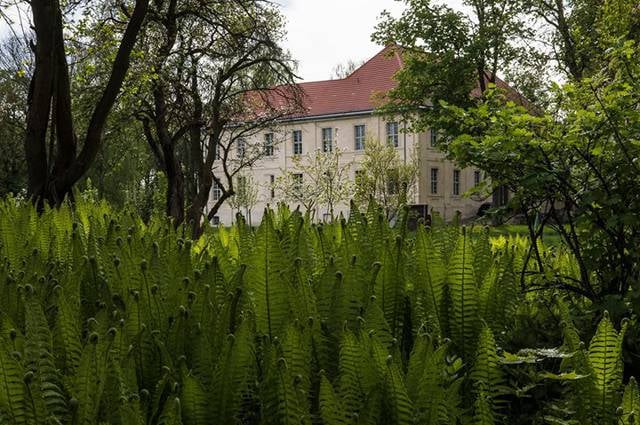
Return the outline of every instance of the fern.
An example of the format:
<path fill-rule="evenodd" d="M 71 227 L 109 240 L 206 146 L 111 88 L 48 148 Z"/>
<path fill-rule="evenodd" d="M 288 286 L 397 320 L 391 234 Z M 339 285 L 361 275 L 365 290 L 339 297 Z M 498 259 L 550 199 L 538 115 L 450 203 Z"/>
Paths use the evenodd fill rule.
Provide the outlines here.
<path fill-rule="evenodd" d="M 337 397 L 331 384 L 328 380 L 326 376 L 322 374 L 320 383 L 319 402 L 322 421 L 324 425 L 347 425 L 349 422 L 345 415 L 345 409 L 341 400 Z"/>
<path fill-rule="evenodd" d="M 238 329 L 235 335 L 231 335 L 227 338 L 214 374 L 213 385 L 213 399 L 211 417 L 220 419 L 220 423 L 236 423 L 241 421 L 242 415 L 243 399 L 252 397 L 253 383 L 257 376 L 255 369 L 256 362 L 253 342 L 249 324 L 245 322 Z"/>
<path fill-rule="evenodd" d="M 615 411 L 619 403 L 618 396 L 622 383 L 622 342 L 626 328 L 626 323 L 619 334 L 615 331 L 606 311 L 589 346 L 588 359 L 592 374 L 592 381 L 594 385 L 594 391 L 591 398 L 595 416 L 604 423 L 612 422 Z"/>
<path fill-rule="evenodd" d="M 471 249 L 468 233 L 463 229 L 449 263 L 449 269 L 447 277 L 447 285 L 451 302 L 450 320 L 451 334 L 454 342 L 465 356 L 470 356 L 473 351 L 477 335 L 478 323 L 478 293 L 473 272 L 473 253 Z"/>
<path fill-rule="evenodd" d="M 28 423 L 28 408 L 25 404 L 26 400 L 25 388 L 23 383 L 24 371 L 20 364 L 10 353 L 8 349 L 12 345 L 2 336 L 0 336 L 0 411 L 9 423 L 20 425 Z"/>
<path fill-rule="evenodd" d="M 306 396 L 300 387 L 301 382 L 300 378 L 293 374 L 286 361 L 283 357 L 277 357 L 277 349 L 274 347 L 269 347 L 269 352 L 267 356 L 268 374 L 265 379 L 262 391 L 263 409 L 263 423 L 276 425 L 311 424 L 311 419 L 306 407 Z"/>
<path fill-rule="evenodd" d="M 621 420 L 623 425 L 630 425 L 640 423 L 640 392 L 636 381 L 634 377 L 631 377 L 628 384 L 626 386 L 624 391 L 621 405 L 618 410 L 621 415 Z"/>
<path fill-rule="evenodd" d="M 25 326 L 26 330 L 25 339 L 25 359 L 27 369 L 34 374 L 34 383 L 30 387 L 33 394 L 32 398 L 36 407 L 37 417 L 52 417 L 59 420 L 67 417 L 68 413 L 67 401 L 63 391 L 60 377 L 54 364 L 52 338 L 50 330 L 40 304 L 32 287 L 27 285 L 25 295 L 26 315 Z"/>
<path fill-rule="evenodd" d="M 499 397 L 503 391 L 504 379 L 500 366 L 500 361 L 496 349 L 496 344 L 493 334 L 488 326 L 484 326 L 480 333 L 474 364 L 470 374 L 476 396 L 477 408 L 475 415 L 481 419 L 480 423 L 489 418 L 493 421 L 493 412 L 497 410 L 499 406 Z M 491 415 L 487 415 L 490 411 Z"/>
<path fill-rule="evenodd" d="M 184 238 L 190 232 L 157 216 L 145 223 L 131 211 L 115 211 L 105 204 L 82 201 L 37 213 L 30 203 L 0 200 L 0 423 L 19 424 L 229 424 L 419 424 L 423 425 L 523 423 L 517 409 L 526 409 L 527 421 L 567 424 L 637 424 L 638 390 L 633 379 L 623 388 L 622 340 L 627 324 L 618 333 L 605 315 L 587 350 L 579 338 L 590 329 L 575 327 L 572 316 L 587 322 L 594 305 L 558 291 L 554 302 L 546 292 L 520 293 L 516 274 L 528 249 L 526 238 L 489 238 L 488 232 L 469 232 L 434 217 L 432 229 L 409 233 L 405 216 L 392 228 L 373 203 L 364 213 L 353 208 L 347 220 L 319 225 L 294 210 L 268 211 L 257 231 L 240 219 L 233 227 L 206 228 L 198 240 Z M 575 262 L 565 250 L 540 247 L 550 270 L 577 277 Z M 550 339 L 544 343 L 553 346 L 563 339 L 560 349 L 521 350 L 531 325 Z M 556 326 L 558 313 L 565 326 Z"/>
<path fill-rule="evenodd" d="M 208 414 L 208 405 L 206 392 L 199 381 L 190 373 L 183 361 L 180 367 L 181 384 L 180 393 L 181 406 L 182 416 L 186 424 L 204 425 L 212 422 Z"/>
<path fill-rule="evenodd" d="M 281 334 L 284 330 L 289 310 L 288 286 L 284 273 L 286 269 L 283 252 L 280 245 L 280 241 L 273 226 L 271 213 L 267 213 L 257 233 L 255 246 L 251 255 L 251 261 L 246 273 L 246 279 L 252 304 L 256 317 L 256 326 L 258 331 L 272 338 Z"/>
<path fill-rule="evenodd" d="M 419 228 L 416 237 L 414 255 L 416 259 L 416 265 L 414 275 L 414 292 L 417 294 L 415 302 L 419 309 L 420 316 L 418 321 L 418 326 L 424 324 L 434 329 L 435 333 L 442 334 L 447 328 L 447 323 L 444 311 L 445 307 L 444 303 L 446 271 L 440 251 L 434 246 L 432 233 L 427 233 L 424 229 Z"/>

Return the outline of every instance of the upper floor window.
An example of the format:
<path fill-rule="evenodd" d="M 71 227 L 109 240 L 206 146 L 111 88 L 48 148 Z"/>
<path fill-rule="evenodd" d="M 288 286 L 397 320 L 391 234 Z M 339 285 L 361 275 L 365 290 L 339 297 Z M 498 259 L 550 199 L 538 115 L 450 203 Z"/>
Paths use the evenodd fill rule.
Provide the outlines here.
<path fill-rule="evenodd" d="M 301 130 L 296 130 L 294 131 L 293 132 L 293 154 L 296 155 L 300 155 L 303 153 L 302 142 L 302 134 Z"/>
<path fill-rule="evenodd" d="M 222 189 L 220 185 L 214 179 L 212 187 L 212 199 L 213 201 L 217 201 L 221 198 L 222 194 Z"/>
<path fill-rule="evenodd" d="M 477 171 L 474 171 L 474 185 L 479 185 L 481 181 L 481 173 L 479 170 L 475 170 Z"/>
<path fill-rule="evenodd" d="M 430 146 L 432 147 L 436 147 L 437 143 L 437 131 L 435 128 L 431 128 L 430 133 Z"/>
<path fill-rule="evenodd" d="M 264 152 L 265 156 L 272 156 L 274 155 L 273 134 L 274 133 L 266 133 L 264 137 Z"/>
<path fill-rule="evenodd" d="M 365 125 L 356 125 L 355 127 L 354 125 L 355 150 L 363 150 L 365 146 Z"/>
<path fill-rule="evenodd" d="M 456 169 L 454 170 L 453 171 L 453 195 L 460 195 L 460 179 L 461 173 L 460 175 L 460 170 Z"/>
<path fill-rule="evenodd" d="M 245 157 L 246 153 L 246 142 L 244 138 L 239 138 L 236 140 L 236 144 L 237 154 L 238 158 L 242 159 Z"/>
<path fill-rule="evenodd" d="M 398 122 L 388 122 L 386 125 L 386 129 L 387 139 L 388 143 L 392 146 L 397 147 L 399 146 L 399 127 Z"/>
<path fill-rule="evenodd" d="M 331 128 L 323 128 L 322 131 L 322 146 L 323 152 L 332 152 L 333 148 L 333 129 Z"/>
<path fill-rule="evenodd" d="M 430 184 L 431 194 L 437 194 L 438 192 L 438 180 L 439 172 L 438 168 L 431 168 L 430 173 L 431 180 Z"/>
<path fill-rule="evenodd" d="M 214 147 L 214 160 L 218 160 L 221 159 L 221 147 L 219 143 L 216 143 Z"/>

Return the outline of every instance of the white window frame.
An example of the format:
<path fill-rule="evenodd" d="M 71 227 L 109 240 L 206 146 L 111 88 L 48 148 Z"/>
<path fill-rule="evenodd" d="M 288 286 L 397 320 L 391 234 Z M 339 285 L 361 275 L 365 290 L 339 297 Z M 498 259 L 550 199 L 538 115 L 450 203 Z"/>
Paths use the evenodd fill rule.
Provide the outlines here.
<path fill-rule="evenodd" d="M 453 193 L 454 196 L 458 196 L 460 195 L 461 177 L 461 171 L 458 169 L 454 169 L 453 172 L 453 185 L 452 189 Z"/>
<path fill-rule="evenodd" d="M 300 130 L 295 130 L 292 132 L 293 144 L 293 155 L 302 155 L 303 151 L 302 138 L 302 131 Z"/>
<path fill-rule="evenodd" d="M 322 128 L 322 151 L 326 153 L 329 153 L 333 151 L 333 128 L 327 127 L 329 128 Z"/>
<path fill-rule="evenodd" d="M 211 192 L 213 201 L 218 201 L 222 196 L 222 189 L 218 183 L 214 180 L 212 186 Z"/>
<path fill-rule="evenodd" d="M 438 194 L 439 173 L 439 169 L 436 167 L 432 167 L 430 170 L 430 192 L 433 196 Z"/>
<path fill-rule="evenodd" d="M 354 149 L 357 151 L 364 150 L 365 148 L 366 128 L 364 124 L 354 125 Z"/>
<path fill-rule="evenodd" d="M 399 124 L 396 120 L 392 122 L 387 122 L 386 125 L 387 143 L 395 147 L 399 147 Z"/>
<path fill-rule="evenodd" d="M 265 156 L 270 157 L 274 156 L 275 151 L 274 150 L 274 135 L 271 131 L 270 133 L 265 133 L 264 136 L 264 152 Z"/>

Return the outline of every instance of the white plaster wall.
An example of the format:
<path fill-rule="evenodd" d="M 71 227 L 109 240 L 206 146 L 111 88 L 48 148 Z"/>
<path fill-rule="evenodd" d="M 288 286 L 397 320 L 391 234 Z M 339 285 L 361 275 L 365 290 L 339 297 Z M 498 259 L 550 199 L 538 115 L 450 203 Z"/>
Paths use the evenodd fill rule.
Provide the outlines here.
<path fill-rule="evenodd" d="M 302 130 L 303 156 L 317 149 L 322 149 L 322 128 L 334 128 L 334 143 L 342 152 L 341 161 L 352 164 L 350 174 L 352 180 L 365 151 L 355 151 L 354 126 L 364 124 L 367 136 L 386 141 L 386 121 L 384 117 L 370 114 L 365 115 L 326 119 L 321 119 L 283 123 L 278 129 L 266 130 L 254 136 L 254 143 L 264 141 L 264 133 L 274 132 L 275 152 L 274 157 L 266 157 L 258 161 L 250 171 L 254 180 L 259 187 L 259 201 L 252 211 L 252 224 L 259 224 L 264 210 L 269 205 L 273 206 L 280 201 L 277 191 L 273 200 L 270 196 L 269 175 L 274 175 L 276 179 L 288 170 L 292 171 L 293 147 L 293 130 Z M 413 191 L 413 198 L 410 202 L 416 204 L 427 204 L 448 220 L 452 219 L 456 210 L 461 211 L 464 217 L 474 216 L 483 201 L 474 200 L 461 196 L 474 185 L 474 169 L 461 169 L 461 179 L 460 196 L 453 195 L 453 171 L 457 166 L 444 158 L 443 154 L 430 147 L 429 133 L 416 134 L 403 132 L 400 124 L 398 155 L 402 160 L 409 161 L 413 151 L 418 155 L 419 171 L 417 186 Z M 217 212 L 221 223 L 227 225 L 233 223 L 235 212 L 226 204 Z M 430 171 L 432 167 L 439 167 L 439 193 L 435 195 L 430 194 Z M 336 208 L 336 213 L 348 214 L 348 203 Z M 316 217 L 320 220 L 327 211 L 320 207 L 316 211 Z M 295 208 L 296 204 L 289 207 Z"/>

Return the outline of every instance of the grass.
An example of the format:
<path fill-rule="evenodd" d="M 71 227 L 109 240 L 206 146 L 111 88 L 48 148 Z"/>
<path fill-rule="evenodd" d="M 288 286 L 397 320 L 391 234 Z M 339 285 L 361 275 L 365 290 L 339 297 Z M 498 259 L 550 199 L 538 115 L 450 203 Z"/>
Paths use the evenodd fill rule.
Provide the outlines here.
<path fill-rule="evenodd" d="M 490 231 L 491 236 L 504 236 L 517 235 L 525 237 L 529 237 L 529 232 L 526 225 L 522 225 L 506 224 L 507 225 L 491 226 Z M 552 246 L 556 246 L 562 244 L 562 240 L 558 232 L 550 228 L 545 228 L 542 237 L 543 242 L 547 245 Z"/>

